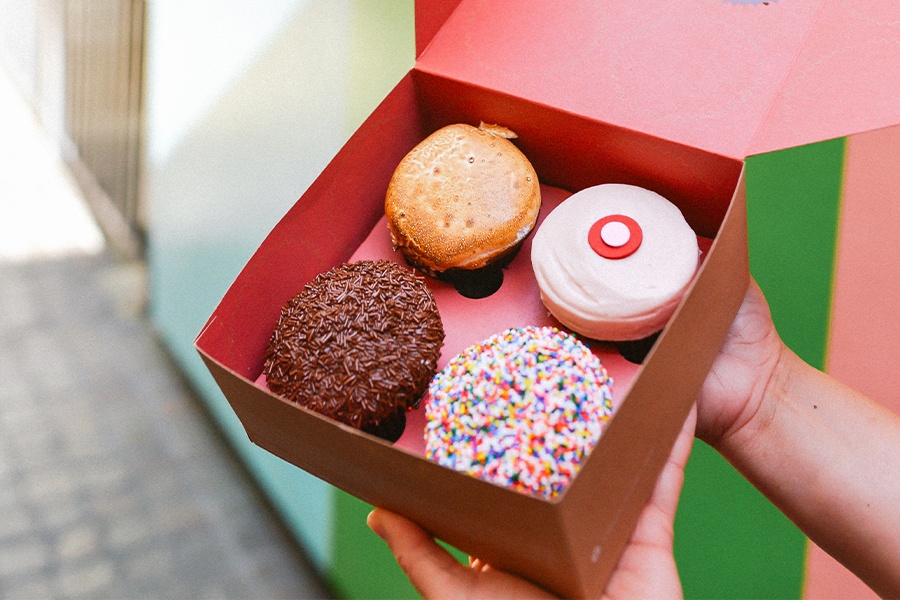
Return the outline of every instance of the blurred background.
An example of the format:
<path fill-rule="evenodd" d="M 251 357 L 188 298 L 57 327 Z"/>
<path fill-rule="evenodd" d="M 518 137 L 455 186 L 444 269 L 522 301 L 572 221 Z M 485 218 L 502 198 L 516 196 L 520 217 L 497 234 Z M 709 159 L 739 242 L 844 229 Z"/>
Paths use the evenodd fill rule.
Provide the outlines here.
<path fill-rule="evenodd" d="M 251 598 L 308 597 L 403 598 L 416 596 L 384 546 L 364 525 L 369 507 L 252 445 L 192 347 L 194 338 L 248 257 L 382 98 L 414 64 L 414 0 L 0 0 L 0 598 Z M 835 288 L 861 291 L 884 274 L 871 274 L 861 285 L 834 284 L 864 261 L 834 265 L 839 223 L 849 224 L 847 214 L 868 215 L 856 232 L 896 222 L 895 185 L 887 181 L 876 199 L 866 187 L 865 200 L 878 211 L 851 210 L 841 174 L 874 170 L 861 149 L 871 146 L 893 163 L 877 169 L 896 174 L 898 128 L 851 143 L 842 138 L 747 159 L 752 271 L 770 298 L 778 327 L 792 348 L 817 367 L 839 370 L 838 356 L 882 356 L 878 345 L 840 353 L 827 332 L 844 327 L 831 303 Z M 826 597 L 852 589 L 854 598 L 870 592 L 806 541 L 803 535 L 707 446 L 696 444 L 676 525 L 676 551 L 687 597 Z M 896 325 L 894 297 L 879 292 L 847 303 L 849 315 L 863 302 Z M 844 371 L 874 373 L 871 395 L 889 403 L 892 383 L 862 360 Z M 894 336 L 859 335 L 855 328 L 841 339 L 871 344 Z M 800 197 L 809 202 L 786 211 Z"/>
<path fill-rule="evenodd" d="M 228 0 L 0 0 L 0 529 L 0 597 L 327 597 L 336 593 L 323 583 L 334 559 L 332 490 L 250 444 L 193 349 L 193 339 L 250 254 L 373 108 L 414 62 L 412 0 Z"/>

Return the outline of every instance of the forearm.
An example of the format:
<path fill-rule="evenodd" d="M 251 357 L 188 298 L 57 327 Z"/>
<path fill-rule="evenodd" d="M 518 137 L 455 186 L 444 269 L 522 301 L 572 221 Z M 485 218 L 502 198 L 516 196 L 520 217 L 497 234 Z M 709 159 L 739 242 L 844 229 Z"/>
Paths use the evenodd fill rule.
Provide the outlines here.
<path fill-rule="evenodd" d="M 742 428 L 715 444 L 718 450 L 746 477 L 816 543 L 859 576 L 879 594 L 892 597 L 900 596 L 900 433 L 900 418 L 804 363 L 786 348 L 758 411 Z"/>

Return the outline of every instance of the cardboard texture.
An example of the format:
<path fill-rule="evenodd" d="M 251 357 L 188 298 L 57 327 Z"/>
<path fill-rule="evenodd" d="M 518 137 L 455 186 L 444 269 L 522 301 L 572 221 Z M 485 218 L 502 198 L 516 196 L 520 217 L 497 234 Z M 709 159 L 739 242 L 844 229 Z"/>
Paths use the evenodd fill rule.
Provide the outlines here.
<path fill-rule="evenodd" d="M 563 596 L 596 596 L 602 592 L 745 293 L 749 281 L 743 159 L 756 138 L 778 139 L 764 123 L 810 32 L 821 22 L 821 2 L 792 1 L 776 13 L 719 3 L 640 2 L 640 7 L 572 0 L 552 5 L 539 1 L 419 0 L 416 4 L 418 61 L 268 236 L 234 282 L 198 336 L 195 345 L 254 443 L 361 499 L 407 515 L 441 539 L 496 566 L 524 576 Z M 283 305 L 317 274 L 354 257 L 391 250 L 378 249 L 385 189 L 398 161 L 423 138 L 444 124 L 497 122 L 518 132 L 517 145 L 532 162 L 550 199 L 604 182 L 630 183 L 655 190 L 678 205 L 697 234 L 713 240 L 690 290 L 642 365 L 630 369 L 619 360 L 622 388 L 615 387 L 618 409 L 582 470 L 562 496 L 551 501 L 523 495 L 438 466 L 423 458 L 415 443 L 392 445 L 281 400 L 255 383 L 261 373 L 263 352 Z M 498 308 L 482 324 L 492 334 L 518 318 L 518 302 L 493 299 Z M 509 267 L 515 281 L 531 268 L 525 251 Z M 458 333 L 460 319 L 452 319 L 450 338 Z M 411 435 L 422 421 L 410 420 Z"/>

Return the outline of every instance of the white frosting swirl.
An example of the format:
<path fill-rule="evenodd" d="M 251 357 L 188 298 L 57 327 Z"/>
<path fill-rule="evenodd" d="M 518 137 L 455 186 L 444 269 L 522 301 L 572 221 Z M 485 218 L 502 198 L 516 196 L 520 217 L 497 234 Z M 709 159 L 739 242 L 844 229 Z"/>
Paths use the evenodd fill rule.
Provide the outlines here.
<path fill-rule="evenodd" d="M 676 308 L 696 272 L 699 262 L 699 251 L 696 236 L 676 206 L 658 194 L 640 187 L 622 184 L 604 184 L 585 189 L 571 196 L 549 214 L 535 234 L 532 246 L 532 264 L 543 302 L 548 309 L 563 325 L 590 338 L 613 341 L 642 339 L 662 329 Z M 588 233 L 593 224 L 603 217 L 617 214 L 632 217 L 639 225 L 644 236 L 640 246 L 632 255 L 619 259 L 607 259 L 595 252 L 588 241 Z"/>

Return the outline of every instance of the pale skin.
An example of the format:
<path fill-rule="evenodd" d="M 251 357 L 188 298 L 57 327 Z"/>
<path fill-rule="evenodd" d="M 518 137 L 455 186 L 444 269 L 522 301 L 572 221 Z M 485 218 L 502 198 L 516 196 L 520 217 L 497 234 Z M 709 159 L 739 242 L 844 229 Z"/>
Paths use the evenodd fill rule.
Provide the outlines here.
<path fill-rule="evenodd" d="M 753 282 L 645 509 L 605 591 L 605 598 L 682 597 L 682 590 L 673 555 L 673 523 L 694 435 L 716 449 L 817 544 L 845 565 L 882 597 L 900 597 L 900 471 L 895 457 L 900 456 L 900 417 L 806 364 L 783 344 L 772 323 L 767 303 L 757 285 Z M 469 567 L 460 564 L 414 522 L 378 508 L 369 515 L 368 524 L 386 542 L 414 586 L 426 598 L 553 597 L 528 582 L 472 559 Z"/>

